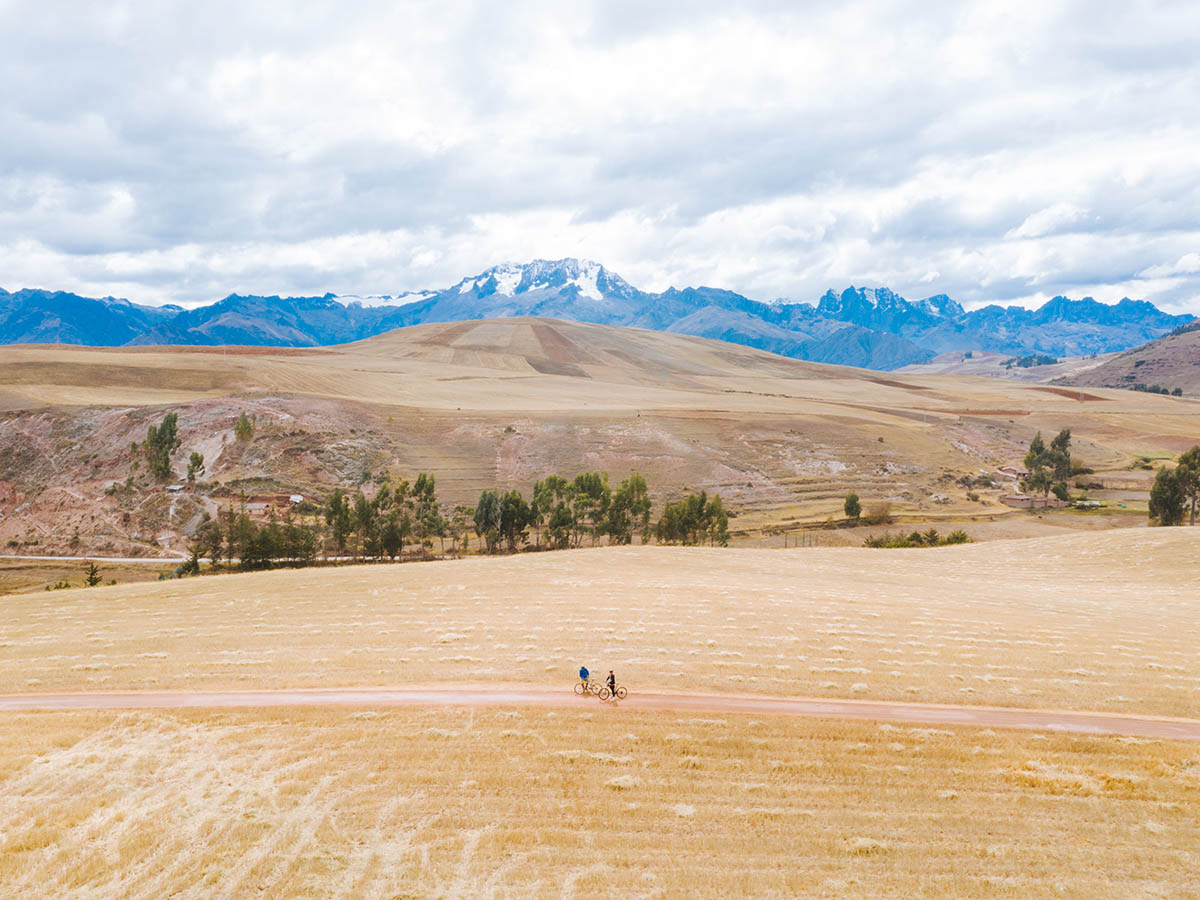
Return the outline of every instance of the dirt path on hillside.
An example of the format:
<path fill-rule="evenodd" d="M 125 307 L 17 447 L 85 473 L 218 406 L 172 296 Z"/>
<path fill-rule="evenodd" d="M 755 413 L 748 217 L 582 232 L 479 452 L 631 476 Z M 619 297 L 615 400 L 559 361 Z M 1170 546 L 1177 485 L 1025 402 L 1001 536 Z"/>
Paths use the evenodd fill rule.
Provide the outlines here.
<path fill-rule="evenodd" d="M 0 711 L 126 710 L 131 709 L 186 709 L 344 705 L 387 706 L 529 706 L 558 707 L 598 705 L 607 710 L 654 710 L 695 713 L 776 715 L 1034 730 L 1101 735 L 1111 734 L 1157 739 L 1200 741 L 1200 720 L 1075 711 L 958 706 L 879 701 L 676 693 L 634 693 L 618 704 L 601 704 L 593 697 L 577 697 L 567 688 L 472 686 L 412 686 L 406 687 L 223 691 L 153 691 L 112 693 L 0 694 Z"/>

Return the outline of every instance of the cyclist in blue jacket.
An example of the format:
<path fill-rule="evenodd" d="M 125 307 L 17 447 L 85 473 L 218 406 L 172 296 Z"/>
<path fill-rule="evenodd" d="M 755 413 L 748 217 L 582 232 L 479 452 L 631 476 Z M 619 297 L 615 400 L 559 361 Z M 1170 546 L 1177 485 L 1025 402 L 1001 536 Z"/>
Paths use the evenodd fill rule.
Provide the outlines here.
<path fill-rule="evenodd" d="M 589 681 L 590 673 L 586 666 L 581 666 L 579 670 L 579 678 L 586 688 Z"/>

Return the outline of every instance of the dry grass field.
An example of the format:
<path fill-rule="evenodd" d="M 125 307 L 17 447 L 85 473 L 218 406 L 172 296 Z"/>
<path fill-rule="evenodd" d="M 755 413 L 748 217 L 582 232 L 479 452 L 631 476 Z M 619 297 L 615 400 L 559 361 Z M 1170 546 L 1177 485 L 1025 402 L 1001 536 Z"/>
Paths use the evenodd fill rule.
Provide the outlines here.
<path fill-rule="evenodd" d="M 825 549 L 773 550 L 631 547 L 419 564 L 280 571 L 5 597 L 0 632 L 0 692 L 189 688 L 298 687 L 491 681 L 568 686 L 581 661 L 598 670 L 615 667 L 624 682 L 645 688 L 1100 710 L 1194 717 L 1200 688 L 1200 606 L 1196 592 L 1200 553 L 1195 531 L 1182 528 L 1120 531 L 918 550 Z"/>
<path fill-rule="evenodd" d="M 631 713 L 580 700 L 580 711 L 465 710 L 327 710 L 220 713 L 62 713 L 9 716 L 0 735 L 0 898 L 246 898 L 708 898 L 1177 898 L 1200 898 L 1196 799 L 1200 784 L 1200 751 L 1194 744 L 778 719 L 719 719 Z"/>
<path fill-rule="evenodd" d="M 350 707 L 0 714 L 0 898 L 489 898 L 560 897 L 997 898 L 1200 898 L 1200 745 L 1129 738 L 645 710 L 579 698 L 577 708 Z M 1152 529 L 917 550 L 611 548 L 454 562 L 273 572 L 7 596 L 0 626 L 0 692 L 441 683 L 487 680 L 559 686 L 567 693 L 579 661 L 615 669 L 630 688 L 877 698 L 1196 716 L 1200 607 L 1194 594 L 1200 549 L 1190 529 Z"/>

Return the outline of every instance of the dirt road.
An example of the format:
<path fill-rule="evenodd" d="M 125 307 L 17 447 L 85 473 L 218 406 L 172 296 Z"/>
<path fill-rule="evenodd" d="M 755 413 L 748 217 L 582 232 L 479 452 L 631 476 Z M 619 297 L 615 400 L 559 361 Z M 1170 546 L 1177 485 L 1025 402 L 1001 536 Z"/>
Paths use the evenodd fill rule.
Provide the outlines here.
<path fill-rule="evenodd" d="M 0 694 L 0 711 L 65 710 L 182 709 L 342 705 L 355 706 L 423 705 L 428 706 L 600 706 L 615 713 L 617 709 L 648 710 L 717 714 L 756 714 L 1018 729 L 1101 735 L 1111 734 L 1156 739 L 1200 741 L 1200 720 L 1074 711 L 959 706 L 892 702 L 681 693 L 635 693 L 618 705 L 601 705 L 595 698 L 574 696 L 568 688 L 557 689 L 513 686 L 412 686 L 408 687 L 225 691 L 175 691 L 110 693 Z"/>

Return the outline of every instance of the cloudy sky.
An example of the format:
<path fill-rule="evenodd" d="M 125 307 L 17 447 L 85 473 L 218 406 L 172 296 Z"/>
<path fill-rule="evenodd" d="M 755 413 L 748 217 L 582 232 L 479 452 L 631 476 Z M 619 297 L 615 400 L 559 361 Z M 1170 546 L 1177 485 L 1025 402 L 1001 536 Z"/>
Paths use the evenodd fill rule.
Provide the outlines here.
<path fill-rule="evenodd" d="M 0 286 L 57 288 L 155 303 L 211 301 L 229 293 L 386 293 L 446 286 L 501 261 L 572 256 L 595 258 L 644 289 L 703 284 L 735 289 L 757 299 L 814 300 L 828 287 L 886 285 L 910 297 L 947 293 L 965 302 L 1037 303 L 1053 295 L 1147 298 L 1171 310 L 1200 312 L 1200 4 L 1193 2 L 745 2 L 598 0 L 594 2 L 203 2 L 0 2 Z"/>

